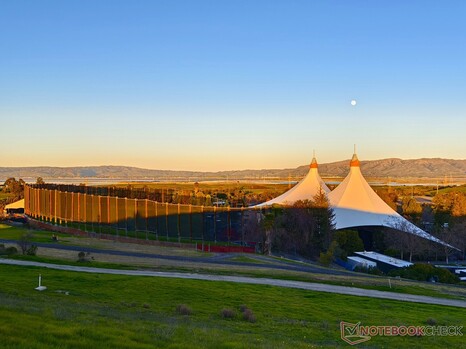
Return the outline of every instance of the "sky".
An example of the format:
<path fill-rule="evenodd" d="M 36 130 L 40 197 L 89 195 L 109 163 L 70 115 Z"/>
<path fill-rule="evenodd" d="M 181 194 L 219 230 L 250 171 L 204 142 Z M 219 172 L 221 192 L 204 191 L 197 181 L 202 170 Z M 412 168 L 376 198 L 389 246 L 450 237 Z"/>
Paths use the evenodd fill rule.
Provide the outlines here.
<path fill-rule="evenodd" d="M 466 1 L 442 1 L 261 0 L 165 0 L 107 0 L 14 0 L 0 0 L 0 113 L 1 145 L 0 166 L 68 166 L 121 165 L 155 169 L 197 170 L 210 171 L 239 169 L 292 168 L 309 163 L 315 150 L 318 161 L 324 163 L 350 159 L 355 143 L 360 160 L 431 158 L 466 159 Z"/>

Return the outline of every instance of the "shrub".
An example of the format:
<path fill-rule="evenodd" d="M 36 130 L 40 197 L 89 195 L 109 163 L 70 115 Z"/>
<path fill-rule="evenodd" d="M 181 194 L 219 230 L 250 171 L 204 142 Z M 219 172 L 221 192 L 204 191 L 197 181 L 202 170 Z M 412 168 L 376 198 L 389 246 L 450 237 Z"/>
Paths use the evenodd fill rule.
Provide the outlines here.
<path fill-rule="evenodd" d="M 25 254 L 31 256 L 36 256 L 37 252 L 37 245 L 32 245 L 27 249 Z"/>
<path fill-rule="evenodd" d="M 340 230 L 335 232 L 334 240 L 337 242 L 342 251 L 341 256 L 336 256 L 346 261 L 346 256 L 350 255 L 356 251 L 364 251 L 364 244 L 357 231 L 349 230 Z"/>
<path fill-rule="evenodd" d="M 24 234 L 19 238 L 18 245 L 19 246 L 21 250 L 23 255 L 26 255 L 31 248 L 33 246 L 31 240 L 32 242 L 33 234 L 29 232 Z"/>
<path fill-rule="evenodd" d="M 230 319 L 235 317 L 235 313 L 233 309 L 227 308 L 223 308 L 220 313 L 221 317 L 226 319 Z"/>
<path fill-rule="evenodd" d="M 6 247 L 5 251 L 8 256 L 14 255 L 18 254 L 18 249 L 16 247 L 12 246 L 11 246 L 7 248 Z"/>
<path fill-rule="evenodd" d="M 428 318 L 426 322 L 428 325 L 433 326 L 437 324 L 437 320 L 433 318 Z"/>
<path fill-rule="evenodd" d="M 245 309 L 243 312 L 243 319 L 252 323 L 254 323 L 256 322 L 256 318 L 252 310 L 250 309 Z"/>
<path fill-rule="evenodd" d="M 192 314 L 192 311 L 190 307 L 184 304 L 178 304 L 176 308 L 176 312 L 181 315 L 185 315 L 188 316 Z"/>
<path fill-rule="evenodd" d="M 399 276 L 404 278 L 416 280 L 421 281 L 426 281 L 437 280 L 442 283 L 459 283 L 459 278 L 448 270 L 442 268 L 438 268 L 430 264 L 422 264 L 418 263 L 405 268 L 396 269 L 389 272 L 389 276 Z"/>
<path fill-rule="evenodd" d="M 92 260 L 95 258 L 91 257 L 89 259 L 90 253 L 91 252 L 84 252 L 82 251 L 78 253 L 78 262 L 90 262 L 91 258 Z"/>

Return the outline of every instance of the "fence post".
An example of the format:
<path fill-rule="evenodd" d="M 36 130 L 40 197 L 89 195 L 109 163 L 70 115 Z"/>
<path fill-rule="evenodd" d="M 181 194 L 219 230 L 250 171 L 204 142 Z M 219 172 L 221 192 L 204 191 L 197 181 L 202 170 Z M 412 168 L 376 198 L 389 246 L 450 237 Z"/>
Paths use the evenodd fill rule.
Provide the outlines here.
<path fill-rule="evenodd" d="M 90 209 L 91 215 L 91 231 L 94 232 L 94 221 L 93 217 L 94 209 L 94 195 L 92 194 L 90 194 L 91 200 L 91 211 Z"/>
<path fill-rule="evenodd" d="M 87 194 L 85 191 L 83 195 L 84 211 L 84 229 L 86 233 L 87 231 L 87 199 Z"/>
<path fill-rule="evenodd" d="M 128 199 L 129 198 L 125 197 L 125 235 L 127 238 L 128 234 L 128 205 L 127 203 Z"/>
<path fill-rule="evenodd" d="M 41 194 L 40 189 L 37 189 L 37 209 L 39 221 L 41 219 L 40 202 L 40 198 Z"/>
<path fill-rule="evenodd" d="M 216 242 L 217 235 L 216 228 L 216 211 L 217 207 L 215 205 L 214 208 L 214 226 L 213 224 L 214 228 L 214 242 Z M 209 246 L 209 250 L 210 252 L 210 248 Z"/>
<path fill-rule="evenodd" d="M 77 210 L 78 218 L 77 216 L 78 225 L 78 229 L 82 228 L 80 223 L 82 222 L 81 215 L 81 208 L 80 206 L 81 194 L 79 191 L 77 194 Z"/>
<path fill-rule="evenodd" d="M 159 202 L 155 201 L 155 229 L 156 239 L 158 242 L 158 235 L 159 225 L 158 208 L 158 203 Z"/>
<path fill-rule="evenodd" d="M 204 235 L 205 223 L 204 206 L 201 206 L 201 234 L 202 244 L 202 248 L 204 245 Z"/>
<path fill-rule="evenodd" d="M 72 223 L 74 220 L 74 192 L 71 192 L 71 219 L 70 219 Z"/>
<path fill-rule="evenodd" d="M 110 195 L 107 195 L 107 223 L 109 226 L 110 227 L 111 222 L 111 218 L 110 201 Z M 109 189 L 107 189 L 107 194 L 110 194 Z"/>
<path fill-rule="evenodd" d="M 49 222 L 52 222 L 53 218 L 52 209 L 52 190 L 47 191 L 49 192 L 49 209 L 48 214 Z"/>
<path fill-rule="evenodd" d="M 168 205 L 169 205 L 167 201 L 166 206 L 166 212 L 165 216 L 166 226 L 167 242 L 169 238 L 169 231 L 168 214 Z"/>
<path fill-rule="evenodd" d="M 135 233 L 135 237 L 138 238 L 137 232 L 138 230 L 137 224 L 138 212 L 138 206 L 137 204 L 138 200 L 136 197 L 134 200 L 134 223 Z"/>
<path fill-rule="evenodd" d="M 244 248 L 245 245 L 244 238 L 244 206 L 242 206 L 241 209 L 241 241 L 242 239 L 241 244 Z"/>
<path fill-rule="evenodd" d="M 177 212 L 178 219 L 177 220 L 177 228 L 178 238 L 178 242 L 181 242 L 181 222 L 180 203 L 178 203 Z"/>
<path fill-rule="evenodd" d="M 145 202 L 145 222 L 146 228 L 145 226 L 146 236 L 146 240 L 148 240 L 149 222 L 148 224 L 149 219 L 148 204 L 148 200 L 146 197 Z"/>
<path fill-rule="evenodd" d="M 190 203 L 189 208 L 189 216 L 190 232 L 190 241 L 192 241 L 192 214 L 192 206 Z"/>
<path fill-rule="evenodd" d="M 99 195 L 97 196 L 98 202 L 98 218 L 99 234 L 101 234 L 101 229 L 102 217 L 102 213 L 101 196 Z"/>
<path fill-rule="evenodd" d="M 115 213 L 116 229 L 116 235 L 118 239 L 119 233 L 119 223 L 118 210 L 118 206 L 119 198 L 117 197 L 115 197 Z"/>
<path fill-rule="evenodd" d="M 65 226 L 68 226 L 68 218 L 67 214 L 68 204 L 67 195 L 67 191 L 65 191 Z"/>
<path fill-rule="evenodd" d="M 230 243 L 231 237 L 231 219 L 230 210 L 230 206 L 228 206 L 227 211 L 227 233 L 228 243 Z"/>

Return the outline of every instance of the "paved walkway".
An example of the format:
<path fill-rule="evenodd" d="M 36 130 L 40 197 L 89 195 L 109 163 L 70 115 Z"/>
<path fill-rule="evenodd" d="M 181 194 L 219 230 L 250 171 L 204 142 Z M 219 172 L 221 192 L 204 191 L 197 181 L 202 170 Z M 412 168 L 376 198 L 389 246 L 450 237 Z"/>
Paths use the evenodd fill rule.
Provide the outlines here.
<path fill-rule="evenodd" d="M 134 270 L 125 270 L 109 269 L 52 264 L 28 261 L 13 260 L 0 258 L 0 264 L 4 264 L 26 266 L 32 266 L 62 270 L 80 272 L 122 275 L 139 276 L 164 277 L 213 281 L 218 281 L 266 285 L 290 288 L 304 289 L 314 291 L 334 293 L 357 296 L 361 296 L 402 301 L 442 305 L 466 308 L 466 301 L 407 294 L 364 289 L 342 286 L 276 279 L 233 276 L 212 275 L 204 274 L 169 272 L 140 271 Z"/>

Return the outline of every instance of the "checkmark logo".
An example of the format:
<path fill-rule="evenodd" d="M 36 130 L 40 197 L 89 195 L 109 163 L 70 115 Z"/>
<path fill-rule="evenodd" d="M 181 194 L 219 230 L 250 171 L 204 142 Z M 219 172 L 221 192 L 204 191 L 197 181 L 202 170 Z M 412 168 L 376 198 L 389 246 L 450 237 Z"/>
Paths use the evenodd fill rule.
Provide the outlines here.
<path fill-rule="evenodd" d="M 361 335 L 359 330 L 360 322 L 356 323 L 357 324 L 341 321 L 340 324 L 341 339 L 351 345 L 355 345 L 369 340 L 372 338 L 369 336 Z"/>

